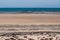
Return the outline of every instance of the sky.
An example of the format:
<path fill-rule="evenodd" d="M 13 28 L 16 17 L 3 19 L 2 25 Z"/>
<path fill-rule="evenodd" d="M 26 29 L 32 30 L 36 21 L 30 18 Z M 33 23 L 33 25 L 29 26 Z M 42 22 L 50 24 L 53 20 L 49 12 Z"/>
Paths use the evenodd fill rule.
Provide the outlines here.
<path fill-rule="evenodd" d="M 37 8 L 35 7 L 39 8 L 40 7 L 44 7 L 45 8 L 46 7 L 50 8 L 48 7 L 53 7 L 60 8 L 60 0 L 0 0 L 0 6 L 1 8 L 4 7 L 2 8 L 7 7 L 5 8 L 12 7 L 21 7 L 25 8 L 26 7 L 30 7 L 35 8 L 33 7 Z"/>

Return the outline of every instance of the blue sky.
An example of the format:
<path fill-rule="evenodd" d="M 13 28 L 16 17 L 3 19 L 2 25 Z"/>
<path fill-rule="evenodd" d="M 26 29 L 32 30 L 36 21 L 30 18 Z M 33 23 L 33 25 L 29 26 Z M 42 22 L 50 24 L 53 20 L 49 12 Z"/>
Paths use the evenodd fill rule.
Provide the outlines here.
<path fill-rule="evenodd" d="M 60 7 L 60 0 L 0 0 L 0 7 L 58 7 L 56 8 Z"/>

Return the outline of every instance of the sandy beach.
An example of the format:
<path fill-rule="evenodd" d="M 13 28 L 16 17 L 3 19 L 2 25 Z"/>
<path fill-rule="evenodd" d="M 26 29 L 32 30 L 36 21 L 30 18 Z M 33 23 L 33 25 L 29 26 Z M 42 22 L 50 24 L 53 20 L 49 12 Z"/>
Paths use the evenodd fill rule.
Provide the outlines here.
<path fill-rule="evenodd" d="M 43 32 L 45 31 L 48 32 L 49 31 L 49 32 L 60 32 L 60 26 L 56 26 L 54 27 L 54 26 L 52 27 L 52 26 L 48 26 L 48 25 L 60 25 L 60 14 L 0 14 L 0 32 L 3 32 L 3 33 L 6 32 L 7 33 L 8 32 L 9 33 L 9 32 L 39 32 L 39 31 L 43 31 Z M 42 28 L 41 26 L 38 26 L 39 27 L 40 27 L 39 30 L 29 30 L 29 28 L 31 28 L 34 29 L 34 27 L 32 26 L 30 27 L 30 25 L 47 25 L 47 26 L 45 26 L 45 28 Z M 22 25 L 23 27 L 20 26 L 19 27 L 17 26 L 17 29 L 16 26 L 13 26 L 13 25 Z M 1 27 L 1 25 L 6 25 Z M 38 29 L 37 26 L 35 26 L 36 27 L 36 29 Z M 28 27 L 25 26 L 24 25 L 27 25 Z M 40 29 L 42 29 L 40 30 Z M 57 29 L 55 30 L 55 29 Z M 8 24 L 8 25 L 7 24 Z M 10 26 L 9 25 L 10 25 Z M 12 26 L 13 26 L 13 27 Z M 21 27 L 21 28 L 20 27 Z M 55 28 L 56 27 L 56 28 Z M 4 28 L 4 29 L 3 28 Z M 59 30 L 58 30 L 59 29 Z M 54 31 L 53 31 L 54 30 Z"/>
<path fill-rule="evenodd" d="M 60 15 L 56 14 L 0 14 L 0 24 L 60 24 Z"/>

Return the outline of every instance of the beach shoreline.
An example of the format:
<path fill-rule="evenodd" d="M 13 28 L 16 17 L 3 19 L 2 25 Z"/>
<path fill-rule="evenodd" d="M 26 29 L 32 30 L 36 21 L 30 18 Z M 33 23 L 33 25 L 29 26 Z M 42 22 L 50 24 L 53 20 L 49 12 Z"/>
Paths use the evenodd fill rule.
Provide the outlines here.
<path fill-rule="evenodd" d="M 58 14 L 0 14 L 0 24 L 24 24 L 22 25 L 26 24 L 28 25 L 31 24 L 60 24 L 60 15 Z"/>

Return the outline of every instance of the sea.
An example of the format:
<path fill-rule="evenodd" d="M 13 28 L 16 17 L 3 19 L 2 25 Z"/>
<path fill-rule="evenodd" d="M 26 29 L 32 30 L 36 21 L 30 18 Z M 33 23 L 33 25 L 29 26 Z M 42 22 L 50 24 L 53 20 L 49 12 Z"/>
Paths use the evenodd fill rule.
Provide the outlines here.
<path fill-rule="evenodd" d="M 51 12 L 56 13 L 56 11 L 59 15 L 60 13 L 60 8 L 0 8 L 0 13 L 9 13 L 7 14 L 11 13 L 14 14 L 19 13 L 17 14 L 26 13 L 43 13 L 41 14 L 48 13 L 53 13 Z"/>

